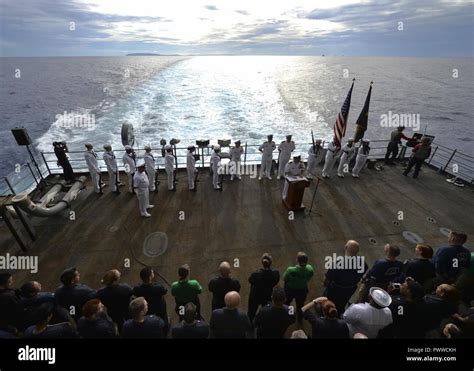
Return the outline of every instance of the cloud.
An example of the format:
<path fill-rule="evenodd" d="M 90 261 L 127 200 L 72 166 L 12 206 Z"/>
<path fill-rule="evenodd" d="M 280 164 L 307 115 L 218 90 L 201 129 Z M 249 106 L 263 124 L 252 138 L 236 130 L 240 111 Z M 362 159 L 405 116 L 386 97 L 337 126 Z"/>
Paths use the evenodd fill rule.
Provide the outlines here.
<path fill-rule="evenodd" d="M 220 10 L 214 5 L 205 5 L 204 8 L 206 8 L 208 10 L 215 11 Z"/>
<path fill-rule="evenodd" d="M 352 0 L 319 1 L 314 3 L 318 8 L 308 7 L 308 2 L 301 0 L 274 0 L 270 5 L 250 0 L 231 1 L 226 0 L 210 6 L 206 0 L 192 0 L 184 12 L 182 0 L 178 0 L 158 6 L 144 0 L 134 0 L 133 6 L 125 2 L 105 2 L 101 0 L 1 0 L 0 5 L 0 53 L 7 56 L 38 55 L 103 55 L 111 52 L 119 54 L 124 50 L 145 51 L 152 44 L 164 53 L 223 53 L 292 54 L 403 55 L 472 56 L 472 4 L 467 1 L 448 2 L 443 0 L 369 0 L 354 4 Z M 399 21 L 403 22 L 404 31 L 400 32 L 397 28 Z M 75 31 L 70 31 L 70 22 L 75 22 Z"/>

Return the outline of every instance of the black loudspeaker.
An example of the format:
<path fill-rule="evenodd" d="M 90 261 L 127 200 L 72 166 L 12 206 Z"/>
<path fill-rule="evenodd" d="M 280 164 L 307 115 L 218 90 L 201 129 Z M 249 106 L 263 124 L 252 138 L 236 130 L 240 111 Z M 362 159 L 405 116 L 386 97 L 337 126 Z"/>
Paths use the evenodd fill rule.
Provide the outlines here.
<path fill-rule="evenodd" d="M 17 144 L 21 146 L 25 146 L 30 145 L 32 144 L 31 140 L 25 128 L 13 128 L 15 129 L 11 129 L 11 131 L 16 140 Z"/>

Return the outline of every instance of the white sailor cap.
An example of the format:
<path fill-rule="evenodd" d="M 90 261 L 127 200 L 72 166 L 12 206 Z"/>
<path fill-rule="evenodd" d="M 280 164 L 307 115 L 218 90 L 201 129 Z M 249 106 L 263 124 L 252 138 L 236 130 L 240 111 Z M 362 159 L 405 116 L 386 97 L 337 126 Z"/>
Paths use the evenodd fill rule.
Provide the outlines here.
<path fill-rule="evenodd" d="M 293 153 L 292 156 L 294 158 L 300 158 L 301 160 L 301 153 Z"/>
<path fill-rule="evenodd" d="M 124 146 L 125 150 L 130 150 L 133 148 L 129 145 L 126 145 Z"/>
<path fill-rule="evenodd" d="M 145 165 L 145 161 L 143 159 L 139 159 L 136 163 L 136 167 L 138 168 L 146 166 Z"/>
<path fill-rule="evenodd" d="M 144 148 L 146 151 L 151 150 L 151 147 L 149 145 L 145 145 Z"/>
<path fill-rule="evenodd" d="M 173 149 L 172 148 L 172 146 L 168 144 L 169 145 L 165 145 L 164 149 L 167 150 Z"/>
<path fill-rule="evenodd" d="M 103 147 L 105 149 L 109 149 L 110 148 L 111 149 L 112 148 L 110 144 L 106 143 L 108 144 L 104 144 Z"/>
<path fill-rule="evenodd" d="M 220 149 L 220 145 L 214 145 L 213 148 L 215 151 L 219 151 Z"/>
<path fill-rule="evenodd" d="M 372 287 L 369 292 L 371 296 L 375 303 L 382 307 L 387 307 L 391 304 L 392 300 L 391 296 L 384 290 L 378 287 Z"/>
<path fill-rule="evenodd" d="M 354 138 L 350 138 L 349 137 L 348 142 L 354 142 Z"/>
<path fill-rule="evenodd" d="M 362 142 L 369 143 L 370 143 L 370 139 L 363 138 L 362 141 Z"/>

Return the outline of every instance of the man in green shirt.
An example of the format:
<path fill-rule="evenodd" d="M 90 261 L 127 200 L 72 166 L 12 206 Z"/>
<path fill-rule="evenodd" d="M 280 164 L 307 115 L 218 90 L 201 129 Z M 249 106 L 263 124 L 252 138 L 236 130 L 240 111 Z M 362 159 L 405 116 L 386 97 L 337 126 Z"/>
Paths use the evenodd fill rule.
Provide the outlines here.
<path fill-rule="evenodd" d="M 288 267 L 284 274 L 285 290 L 287 300 L 285 305 L 289 305 L 295 299 L 297 311 L 297 318 L 300 323 L 302 319 L 301 311 L 308 293 L 308 283 L 314 274 L 312 266 L 308 264 L 308 256 L 303 252 L 299 252 L 297 255 L 297 265 Z"/>
<path fill-rule="evenodd" d="M 178 273 L 179 277 L 179 281 L 174 282 L 171 286 L 171 293 L 175 298 L 176 306 L 175 311 L 179 316 L 182 321 L 184 314 L 184 309 L 187 303 L 191 302 L 196 305 L 196 314 L 198 319 L 201 318 L 200 313 L 200 304 L 199 295 L 202 291 L 202 288 L 198 281 L 189 279 L 189 275 L 190 271 L 189 265 L 185 264 L 179 268 Z"/>

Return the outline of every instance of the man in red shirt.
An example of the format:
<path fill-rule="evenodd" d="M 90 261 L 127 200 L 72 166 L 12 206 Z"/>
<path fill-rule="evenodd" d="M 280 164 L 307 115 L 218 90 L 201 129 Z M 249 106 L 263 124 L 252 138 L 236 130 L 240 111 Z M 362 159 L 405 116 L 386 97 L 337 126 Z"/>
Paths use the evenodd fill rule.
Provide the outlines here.
<path fill-rule="evenodd" d="M 412 178 L 417 178 L 421 167 L 425 159 L 429 158 L 431 151 L 430 139 L 426 137 L 421 139 L 421 143 L 415 146 L 412 151 L 413 152 L 406 169 L 403 173 L 406 177 L 411 170 L 413 166 L 415 166 L 415 170 Z"/>

